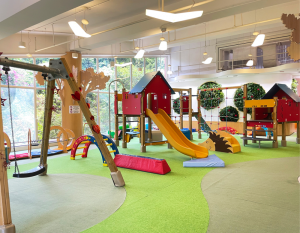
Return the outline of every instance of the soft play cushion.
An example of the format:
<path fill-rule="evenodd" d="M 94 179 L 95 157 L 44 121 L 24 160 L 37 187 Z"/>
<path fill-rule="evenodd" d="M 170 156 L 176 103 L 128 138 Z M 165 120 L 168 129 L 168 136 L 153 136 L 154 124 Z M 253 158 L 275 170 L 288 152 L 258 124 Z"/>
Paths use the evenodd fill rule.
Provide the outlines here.
<path fill-rule="evenodd" d="M 48 149 L 48 155 L 53 155 L 58 154 L 63 152 L 63 150 L 54 150 Z M 32 157 L 40 157 L 41 153 L 40 149 L 39 151 L 32 151 L 31 153 Z"/>
<path fill-rule="evenodd" d="M 29 157 L 28 153 L 23 153 L 21 154 L 16 154 L 16 159 L 18 160 L 19 159 L 25 159 L 29 158 Z M 9 154 L 9 160 L 14 160 L 15 158 L 15 157 L 12 153 L 10 156 Z"/>
<path fill-rule="evenodd" d="M 183 167 L 225 167 L 225 165 L 224 161 L 219 158 L 215 155 L 211 155 L 205 158 L 198 159 L 194 159 L 187 161 L 183 162 Z"/>
<path fill-rule="evenodd" d="M 160 159 L 147 157 L 131 155 L 123 154 L 117 154 L 114 159 L 116 166 L 130 169 L 142 171 L 159 174 L 165 174 L 171 171 L 171 170 L 165 159 Z"/>

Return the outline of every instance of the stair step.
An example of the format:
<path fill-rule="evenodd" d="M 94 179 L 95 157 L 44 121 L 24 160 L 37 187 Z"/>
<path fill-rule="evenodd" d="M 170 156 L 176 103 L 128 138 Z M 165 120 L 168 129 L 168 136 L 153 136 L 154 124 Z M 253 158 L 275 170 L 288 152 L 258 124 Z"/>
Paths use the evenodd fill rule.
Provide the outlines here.
<path fill-rule="evenodd" d="M 232 143 L 232 138 L 230 137 L 224 137 L 224 139 L 231 143 Z"/>

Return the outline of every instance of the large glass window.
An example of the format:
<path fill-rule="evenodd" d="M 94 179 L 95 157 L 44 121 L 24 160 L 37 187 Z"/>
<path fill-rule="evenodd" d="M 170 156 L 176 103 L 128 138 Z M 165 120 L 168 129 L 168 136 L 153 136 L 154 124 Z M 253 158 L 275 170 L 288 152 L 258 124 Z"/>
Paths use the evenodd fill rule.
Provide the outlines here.
<path fill-rule="evenodd" d="M 145 58 L 145 73 L 147 73 L 151 72 L 156 71 L 156 59 L 154 58 Z"/>
<path fill-rule="evenodd" d="M 33 87 L 34 86 L 34 82 L 33 79 L 34 79 L 33 75 L 33 71 L 31 71 L 23 69 L 14 68 L 10 68 L 9 74 L 8 75 L 8 79 L 7 79 L 7 75 L 2 75 L 2 79 L 1 83 L 2 85 L 6 85 L 8 84 L 7 80 L 8 80 L 10 85 L 19 86 Z M 33 59 L 31 58 L 14 58 L 10 59 L 12 60 L 29 63 L 33 64 Z"/>
<path fill-rule="evenodd" d="M 114 80 L 115 80 L 115 70 L 114 66 L 109 65 L 114 61 L 114 58 L 99 58 L 98 61 L 98 65 L 99 69 L 98 72 L 103 72 L 105 76 L 110 76 L 110 80 L 106 83 L 106 89 L 105 87 L 104 91 L 108 91 L 109 85 L 110 82 Z M 112 87 L 111 85 L 111 89 L 112 91 Z"/>
<path fill-rule="evenodd" d="M 28 137 L 28 129 L 30 129 L 32 134 L 36 133 L 35 132 L 34 121 L 34 90 L 32 89 L 10 88 L 10 92 L 11 106 L 12 116 L 10 115 L 10 111 L 8 94 L 8 88 L 1 87 L 1 98 L 7 100 L 4 102 L 4 106 L 2 106 L 2 115 L 4 131 L 9 137 L 12 142 L 11 119 L 12 119 L 13 126 L 14 132 L 14 137 L 15 143 L 27 143 Z"/>
<path fill-rule="evenodd" d="M 164 57 L 161 57 L 157 58 L 157 70 L 161 72 L 165 77 L 166 73 L 165 75 L 166 65 L 166 58 Z"/>
<path fill-rule="evenodd" d="M 106 134 L 108 134 L 109 126 L 109 107 L 108 102 L 109 104 L 109 98 L 108 100 L 109 95 L 108 94 L 100 93 L 99 96 L 100 110 L 99 108 L 100 116 L 100 123 L 101 133 Z M 110 113 L 111 127 L 111 131 L 114 131 L 114 95 L 111 94 L 110 99 Z"/>
<path fill-rule="evenodd" d="M 82 58 L 82 70 L 85 70 L 90 67 L 94 69 L 95 73 L 97 69 L 96 64 L 97 60 L 96 62 L 96 58 Z"/>
<path fill-rule="evenodd" d="M 144 75 L 144 61 L 143 57 L 142 59 L 137 59 L 133 58 L 132 61 L 132 89 L 135 86 Z"/>
<path fill-rule="evenodd" d="M 94 117 L 95 122 L 98 124 L 98 106 L 97 101 L 98 103 L 98 97 L 97 99 L 98 94 L 94 92 L 91 92 L 87 94 L 86 98 L 86 102 L 90 104 L 90 110 L 92 114 Z M 83 117 L 83 127 L 84 135 L 93 135 L 91 130 L 90 129 L 84 116 Z"/>
<path fill-rule="evenodd" d="M 130 81 L 131 71 L 131 65 L 128 65 L 123 67 L 117 66 L 117 79 L 123 82 L 123 83 L 125 87 L 126 91 L 130 91 L 131 89 Z M 121 64 L 130 63 L 130 58 L 117 58 L 116 61 L 117 64 Z M 122 88 L 123 87 L 119 84 L 118 83 L 118 87 Z"/>

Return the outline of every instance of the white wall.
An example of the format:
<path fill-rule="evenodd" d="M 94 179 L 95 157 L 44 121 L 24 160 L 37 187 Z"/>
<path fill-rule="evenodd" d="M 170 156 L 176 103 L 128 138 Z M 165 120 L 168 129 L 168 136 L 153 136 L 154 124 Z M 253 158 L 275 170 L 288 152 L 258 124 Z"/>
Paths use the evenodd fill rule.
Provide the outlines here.
<path fill-rule="evenodd" d="M 222 85 L 222 87 L 226 87 L 239 86 L 251 82 L 259 84 L 263 87 L 266 92 L 268 92 L 272 86 L 276 83 L 286 84 L 289 88 L 291 85 L 293 76 L 289 74 L 262 74 L 254 75 L 240 75 L 236 77 L 228 78 L 217 78 L 209 80 L 205 79 L 205 80 L 201 79 L 194 81 L 189 81 L 185 80 L 184 82 L 174 82 L 169 85 L 174 88 L 192 88 L 193 95 L 196 95 L 198 87 L 204 83 L 210 81 L 214 81 Z M 215 116 L 217 117 L 212 117 L 212 121 L 218 121 L 218 110 L 222 109 L 222 108 L 226 107 L 226 103 L 227 101 L 227 106 L 231 106 L 235 107 L 233 99 L 236 89 L 228 89 L 227 91 L 223 90 L 224 95 L 225 99 L 220 105 L 220 109 L 213 109 L 212 112 L 204 110 L 204 108 L 201 108 L 202 115 L 206 115 L 206 120 L 211 120 L 211 115 Z M 197 110 L 197 102 L 196 97 L 193 97 L 193 102 L 192 107 L 194 112 L 198 111 Z M 242 122 L 243 113 L 239 111 L 240 117 L 240 122 Z M 177 94 L 173 96 L 172 95 L 172 99 L 178 98 L 178 94 Z M 184 120 L 189 120 L 185 115 Z M 177 115 L 179 114 L 173 113 L 171 115 Z M 194 117 L 192 121 L 197 121 Z M 228 98 L 226 102 L 226 97 Z"/>

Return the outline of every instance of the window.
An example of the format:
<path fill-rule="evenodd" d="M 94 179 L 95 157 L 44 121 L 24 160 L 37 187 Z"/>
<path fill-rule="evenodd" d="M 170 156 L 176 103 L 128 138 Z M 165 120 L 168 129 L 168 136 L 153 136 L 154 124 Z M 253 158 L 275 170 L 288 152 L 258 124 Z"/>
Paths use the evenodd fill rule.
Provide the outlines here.
<path fill-rule="evenodd" d="M 145 73 L 147 73 L 151 72 L 156 71 L 156 59 L 154 58 L 145 58 Z"/>
<path fill-rule="evenodd" d="M 98 93 L 92 92 L 91 92 L 87 94 L 86 98 L 86 102 L 90 104 L 90 110 L 92 114 L 94 117 L 95 122 L 98 124 L 98 111 L 99 113 L 98 106 Z M 93 135 L 90 128 L 86 123 L 87 123 L 85 118 L 83 115 L 83 131 L 84 135 Z"/>
<path fill-rule="evenodd" d="M 166 67 L 166 58 L 164 57 L 161 57 L 157 58 L 157 70 L 160 71 L 165 77 L 166 71 L 165 73 Z"/>
<path fill-rule="evenodd" d="M 144 61 L 143 57 L 142 59 L 137 59 L 133 58 L 132 61 L 132 89 L 135 86 L 144 75 Z"/>
<path fill-rule="evenodd" d="M 91 67 L 92 68 L 93 68 L 96 73 L 97 68 L 96 63 L 96 58 L 82 58 L 82 70 L 86 70 L 86 69 Z"/>
<path fill-rule="evenodd" d="M 130 80 L 131 74 L 131 65 L 130 65 L 123 67 L 117 66 L 117 80 L 119 80 L 124 84 L 126 91 L 132 90 L 131 89 L 131 84 Z M 116 61 L 117 64 L 123 64 L 128 63 L 130 62 L 130 58 L 117 58 Z M 119 84 L 117 84 L 120 89 L 122 88 L 122 85 L 118 83 Z"/>
<path fill-rule="evenodd" d="M 98 61 L 98 72 L 103 72 L 105 76 L 110 76 L 110 80 L 106 83 L 106 88 L 103 90 L 108 91 L 109 85 L 111 82 L 111 81 L 115 80 L 115 71 L 114 67 L 111 67 L 110 63 L 114 61 L 114 58 L 99 58 Z M 111 91 L 112 91 L 112 87 L 111 86 Z M 112 86 L 114 84 L 110 85 Z"/>

